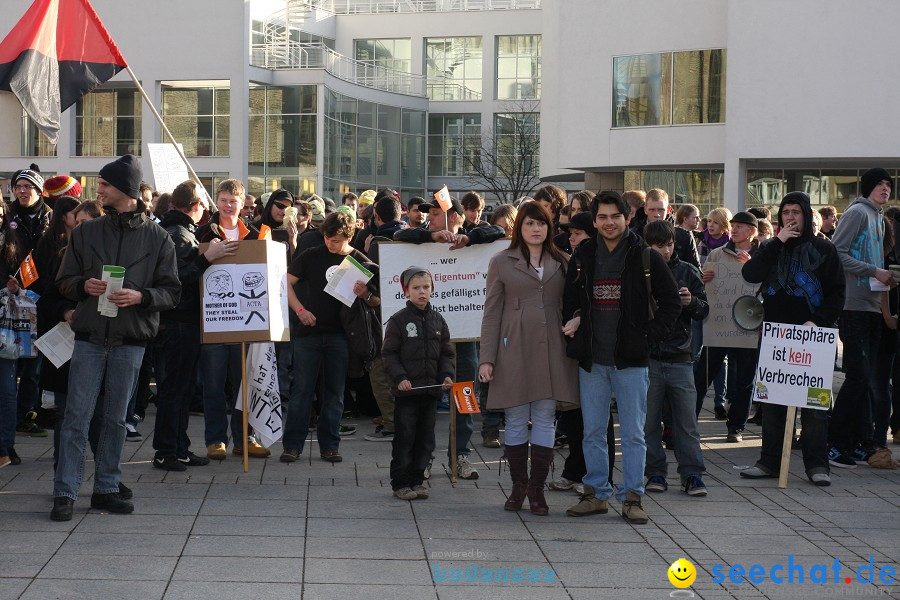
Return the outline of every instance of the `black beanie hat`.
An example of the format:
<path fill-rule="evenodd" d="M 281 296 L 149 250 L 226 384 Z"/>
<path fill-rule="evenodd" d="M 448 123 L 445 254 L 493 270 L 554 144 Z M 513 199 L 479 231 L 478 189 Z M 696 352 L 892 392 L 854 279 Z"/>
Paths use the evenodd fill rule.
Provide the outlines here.
<path fill-rule="evenodd" d="M 133 199 L 140 199 L 140 184 L 142 180 L 142 169 L 138 159 L 134 156 L 129 154 L 121 157 L 115 161 L 107 164 L 99 170 L 99 176 L 111 185 Z"/>
<path fill-rule="evenodd" d="M 893 184 L 892 176 L 884 168 L 871 168 L 862 175 L 860 184 L 861 194 L 862 197 L 868 198 L 877 185 L 883 180 L 887 180 L 891 189 Z"/>

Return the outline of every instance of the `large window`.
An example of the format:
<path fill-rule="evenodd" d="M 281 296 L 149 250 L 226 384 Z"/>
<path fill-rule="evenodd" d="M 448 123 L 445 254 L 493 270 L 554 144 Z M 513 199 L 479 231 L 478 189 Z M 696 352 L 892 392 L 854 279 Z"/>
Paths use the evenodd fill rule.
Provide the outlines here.
<path fill-rule="evenodd" d="M 859 181 L 864 170 L 852 169 L 752 169 L 747 171 L 747 187 L 745 201 L 746 206 L 765 205 L 771 208 L 777 208 L 783 196 L 792 191 L 802 191 L 810 195 L 811 205 L 834 205 L 842 212 L 859 194 Z M 896 185 L 890 199 L 897 198 Z M 896 177 L 900 174 L 891 172 Z"/>
<path fill-rule="evenodd" d="M 654 126 L 679 124 L 723 123 L 725 119 L 725 93 L 726 51 L 722 49 L 713 49 L 615 57 L 613 68 L 613 127 Z"/>
<path fill-rule="evenodd" d="M 57 155 L 56 148 L 51 144 L 49 140 L 36 126 L 33 120 L 32 120 L 23 109 L 22 114 L 22 136 L 21 155 L 27 157 L 51 157 Z"/>
<path fill-rule="evenodd" d="M 162 104 L 164 121 L 176 140 L 184 145 L 184 151 L 187 157 L 208 156 L 228 156 L 230 136 L 230 91 L 228 87 L 185 87 L 163 84 L 162 89 Z"/>
<path fill-rule="evenodd" d="M 481 137 L 481 114 L 430 114 L 428 121 L 429 143 L 428 172 L 429 176 L 472 176 L 477 174 L 473 167 L 480 159 L 482 142 Z"/>
<path fill-rule="evenodd" d="M 135 88 L 116 88 L 93 91 L 79 99 L 76 104 L 76 156 L 112 157 L 126 154 L 141 155 L 141 125 L 142 99 L 140 94 Z"/>
<path fill-rule="evenodd" d="M 542 39 L 541 35 L 519 35 L 515 36 L 497 36 L 497 99 L 541 99 L 541 56 Z"/>
<path fill-rule="evenodd" d="M 249 177 L 249 192 L 255 195 L 283 187 L 293 192 L 314 191 L 316 175 L 317 103 L 317 89 L 315 85 L 294 86 L 252 86 L 250 90 L 250 109 L 248 147 Z"/>
<path fill-rule="evenodd" d="M 500 113 L 494 115 L 494 151 L 496 155 L 496 167 L 504 172 L 518 172 L 528 174 L 537 177 L 539 169 L 540 141 L 540 114 L 536 112 L 527 113 Z"/>
<path fill-rule="evenodd" d="M 355 53 L 355 59 L 370 65 L 383 67 L 409 73 L 411 66 L 411 43 L 409 38 L 400 38 L 396 39 L 360 39 L 354 41 Z"/>
<path fill-rule="evenodd" d="M 669 196 L 671 204 L 676 207 L 682 204 L 693 204 L 699 207 L 701 216 L 705 216 L 713 208 L 724 205 L 724 172 L 719 169 L 694 169 L 696 170 L 642 171 L 625 171 L 625 189 L 642 189 L 646 190 L 657 188 L 665 190 Z"/>
<path fill-rule="evenodd" d="M 478 37 L 458 37 L 454 38 L 430 38 L 426 40 L 426 72 L 428 97 L 432 100 L 480 100 L 482 96 L 482 39 Z"/>
<path fill-rule="evenodd" d="M 403 199 L 424 194 L 425 178 L 425 112 L 362 101 L 327 89 L 325 93 L 324 194 L 336 198 L 349 191 L 358 193 L 367 189 L 390 187 L 400 192 Z"/>

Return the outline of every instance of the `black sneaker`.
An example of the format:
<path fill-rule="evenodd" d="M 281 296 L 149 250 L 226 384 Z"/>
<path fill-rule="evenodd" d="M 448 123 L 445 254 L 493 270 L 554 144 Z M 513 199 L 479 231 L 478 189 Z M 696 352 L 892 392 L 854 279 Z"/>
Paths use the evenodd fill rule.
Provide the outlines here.
<path fill-rule="evenodd" d="M 177 460 L 184 465 L 189 466 L 205 466 L 210 464 L 210 458 L 198 456 L 191 452 L 188 452 L 187 458 L 178 458 Z"/>
<path fill-rule="evenodd" d="M 856 462 L 866 462 L 875 452 L 875 450 L 870 450 L 866 448 L 859 444 L 856 448 L 849 452 L 849 457 Z"/>
<path fill-rule="evenodd" d="M 716 405 L 714 408 L 715 418 L 718 420 L 727 420 L 727 412 L 724 406 Z"/>
<path fill-rule="evenodd" d="M 836 467 L 843 468 L 847 468 L 851 469 L 856 467 L 856 461 L 846 453 L 833 446 L 829 448 L 828 455 L 829 464 Z"/>
<path fill-rule="evenodd" d="M 48 432 L 35 423 L 33 420 L 27 420 L 16 426 L 16 432 L 34 437 L 48 437 Z"/>
<path fill-rule="evenodd" d="M 9 447 L 7 450 L 11 465 L 13 466 L 20 465 L 22 461 L 21 459 L 13 447 Z"/>
<path fill-rule="evenodd" d="M 153 467 L 169 471 L 186 471 L 188 467 L 174 456 L 167 456 L 165 457 L 156 457 L 153 461 Z"/>
<path fill-rule="evenodd" d="M 127 430 L 126 435 L 126 442 L 139 442 L 143 440 L 143 436 L 136 430 Z"/>
<path fill-rule="evenodd" d="M 129 501 L 122 498 L 118 492 L 104 494 L 94 493 L 91 497 L 91 508 L 117 514 L 131 514 L 134 510 L 133 504 Z"/>
<path fill-rule="evenodd" d="M 127 500 L 131 500 L 133 497 L 133 491 L 129 488 L 122 482 L 120 481 L 118 485 L 119 491 L 119 495 L 122 499 Z"/>
<path fill-rule="evenodd" d="M 56 521 L 70 521 L 73 516 L 74 501 L 70 498 L 66 497 L 55 497 L 53 503 L 53 508 L 50 514 L 51 520 Z"/>
<path fill-rule="evenodd" d="M 357 430 L 356 426 L 340 424 L 339 429 L 339 436 L 350 436 L 355 434 Z"/>

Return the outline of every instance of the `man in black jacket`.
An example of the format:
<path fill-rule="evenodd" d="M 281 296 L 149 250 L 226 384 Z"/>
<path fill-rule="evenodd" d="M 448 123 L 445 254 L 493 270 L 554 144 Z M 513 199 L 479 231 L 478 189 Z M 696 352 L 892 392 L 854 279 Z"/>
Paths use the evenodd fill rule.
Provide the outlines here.
<path fill-rule="evenodd" d="M 676 229 L 666 220 L 658 219 L 649 221 L 643 232 L 645 242 L 666 261 L 678 286 L 681 312 L 675 324 L 666 336 L 650 347 L 649 386 L 647 400 L 647 416 L 645 430 L 647 457 L 645 472 L 648 479 L 645 487 L 647 492 L 665 492 L 667 488 L 667 461 L 663 443 L 662 419 L 667 407 L 673 433 L 673 439 L 682 489 L 690 496 L 707 496 L 707 490 L 702 480 L 705 467 L 702 455 L 698 430 L 692 356 L 692 321 L 704 319 L 710 311 L 701 274 L 697 268 L 679 258 L 674 252 Z"/>
<path fill-rule="evenodd" d="M 749 283 L 761 283 L 765 321 L 772 322 L 833 328 L 844 305 L 846 283 L 841 261 L 835 246 L 829 241 L 813 235 L 810 199 L 804 192 L 790 192 L 782 201 L 778 214 L 779 234 L 765 243 L 742 269 L 742 275 Z M 810 481 L 818 486 L 830 486 L 827 440 L 828 436 L 827 411 L 807 408 L 801 408 L 803 455 L 805 470 Z M 763 413 L 761 455 L 755 466 L 740 473 L 743 478 L 777 478 L 780 468 L 785 424 L 786 406 L 768 403 Z"/>
<path fill-rule="evenodd" d="M 99 393 L 103 389 L 104 417 L 100 429 L 91 507 L 124 515 L 133 512 L 133 504 L 119 494 L 120 459 L 125 439 L 125 413 L 136 383 L 146 344 L 158 333 L 159 312 L 173 308 L 179 302 L 181 285 L 178 279 L 174 246 L 166 232 L 148 217 L 140 196 L 141 167 L 136 156 L 126 155 L 100 169 L 97 195 L 106 210 L 106 216 L 82 224 L 73 231 L 56 282 L 62 294 L 78 303 L 72 321 L 76 345 L 71 361 L 66 412 L 61 433 L 59 460 L 54 482 L 52 520 L 71 521 L 74 503 L 82 483 L 88 428 Z M 108 292 L 109 283 L 104 277 L 104 272 L 115 272 L 110 265 L 124 270 L 121 289 Z"/>
<path fill-rule="evenodd" d="M 187 434 L 188 420 L 201 344 L 202 314 L 199 279 L 213 261 L 236 252 L 239 242 L 230 240 L 213 240 L 203 255 L 198 252 L 199 244 L 195 235 L 197 224 L 205 211 L 194 181 L 190 180 L 177 185 L 172 194 L 171 209 L 163 217 L 160 224 L 170 236 L 175 246 L 178 274 L 182 287 L 181 298 L 177 306 L 160 314 L 160 328 L 154 344 L 158 393 L 156 418 L 154 428 L 153 446 L 155 451 L 153 466 L 164 470 L 183 471 L 189 466 L 209 465 L 210 459 L 205 456 L 197 456 L 189 451 L 190 441 Z"/>
<path fill-rule="evenodd" d="M 585 425 L 583 446 L 587 468 L 581 501 L 566 512 L 572 517 L 606 512 L 613 490 L 608 480 L 607 428 L 612 393 L 616 396 L 621 434 L 624 484 L 615 493 L 623 505 L 622 515 L 631 523 L 647 523 L 648 517 L 641 504 L 646 453 L 644 434 L 647 401 L 649 348 L 664 338 L 682 311 L 677 286 L 664 260 L 627 227 L 630 207 L 617 192 L 601 192 L 592 200 L 591 209 L 598 234 L 595 238 L 584 241 L 577 249 L 567 271 L 563 310 L 564 334 L 573 338 L 569 345 L 569 356 L 578 360 L 582 411 Z"/>

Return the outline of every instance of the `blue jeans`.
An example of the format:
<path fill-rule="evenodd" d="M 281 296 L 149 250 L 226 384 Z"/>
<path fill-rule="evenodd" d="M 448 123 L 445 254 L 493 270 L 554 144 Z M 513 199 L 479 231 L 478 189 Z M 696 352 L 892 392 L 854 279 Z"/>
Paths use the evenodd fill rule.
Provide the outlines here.
<path fill-rule="evenodd" d="M 339 429 L 344 403 L 344 393 L 349 355 L 348 338 L 342 333 L 329 333 L 294 337 L 292 341 L 295 383 L 292 387 L 283 440 L 283 449 L 296 449 L 302 452 L 308 432 L 311 414 L 316 395 L 317 381 L 321 365 L 326 362 L 323 376 L 322 407 L 319 417 L 317 434 L 320 451 L 337 450 L 340 442 Z"/>
<path fill-rule="evenodd" d="M 507 426 L 505 440 L 506 445 L 517 445 L 530 443 L 534 445 L 553 448 L 555 439 L 555 429 L 554 425 L 556 405 L 556 401 L 552 399 L 544 399 L 505 409 L 506 420 Z M 532 426 L 530 432 L 528 424 L 531 420 Z"/>
<path fill-rule="evenodd" d="M 845 379 L 834 403 L 832 417 L 829 423 L 829 441 L 842 451 L 851 451 L 855 445 L 871 443 L 873 436 L 872 398 L 878 395 L 874 375 L 883 321 L 881 315 L 873 312 L 844 310 L 841 314 L 839 332 L 843 347 L 843 367 Z"/>
<path fill-rule="evenodd" d="M 53 459 L 54 457 L 54 470 L 58 467 L 61 430 L 62 430 L 65 414 L 65 409 L 67 402 L 67 392 L 54 392 L 55 409 L 54 412 L 54 432 L 53 436 L 54 446 Z M 96 457 L 99 434 L 102 422 L 102 402 L 97 402 L 95 408 L 89 427 L 88 436 L 88 441 L 93 455 Z"/>
<path fill-rule="evenodd" d="M 289 400 L 291 387 L 293 380 L 293 350 L 290 342 L 275 342 L 276 357 L 278 374 L 279 391 L 282 398 Z"/>
<path fill-rule="evenodd" d="M 76 499 L 83 479 L 88 431 L 101 388 L 106 392 L 102 395 L 103 413 L 95 459 L 95 475 L 93 489 L 95 493 L 104 494 L 118 491 L 121 472 L 119 463 L 126 436 L 125 421 L 126 408 L 135 388 L 144 352 L 144 347 L 132 346 L 103 347 L 86 341 L 76 340 L 69 375 L 69 389 L 63 426 L 60 436 L 60 455 L 54 481 L 54 496 Z"/>
<path fill-rule="evenodd" d="M 17 422 L 16 372 L 16 359 L 6 359 L 0 358 L 0 456 L 8 456 L 8 449 L 14 446 L 15 440 L 15 430 Z"/>
<path fill-rule="evenodd" d="M 643 475 L 645 466 L 646 452 L 644 425 L 646 421 L 647 391 L 649 386 L 648 369 L 639 367 L 619 369 L 594 363 L 591 372 L 579 369 L 579 382 L 584 428 L 583 448 L 587 470 L 582 482 L 593 487 L 597 499 L 607 499 L 614 493 L 609 481 L 609 461 L 607 443 L 607 429 L 609 421 L 611 394 L 616 393 L 623 458 L 622 468 L 624 483 L 616 488 L 616 499 L 624 500 L 627 490 L 642 495 L 644 491 Z"/>
<path fill-rule="evenodd" d="M 234 398 L 226 398 L 226 382 L 230 377 L 234 389 L 240 389 L 241 379 L 241 345 L 201 344 L 199 370 L 201 374 L 205 427 L 205 442 L 207 446 L 219 443 L 228 444 L 228 407 L 233 406 Z M 243 447 L 243 429 L 240 411 L 234 410 L 231 417 L 231 430 L 234 446 Z"/>
<path fill-rule="evenodd" d="M 695 410 L 696 397 L 692 364 L 688 362 L 672 363 L 650 359 L 648 399 L 645 432 L 647 451 L 645 473 L 647 477 L 667 474 L 667 465 L 666 454 L 662 444 L 662 435 L 661 418 L 663 406 L 667 404 L 671 409 L 675 455 L 678 465 L 678 472 L 684 482 L 688 477 L 702 474 L 705 470 L 702 454 Z"/>

